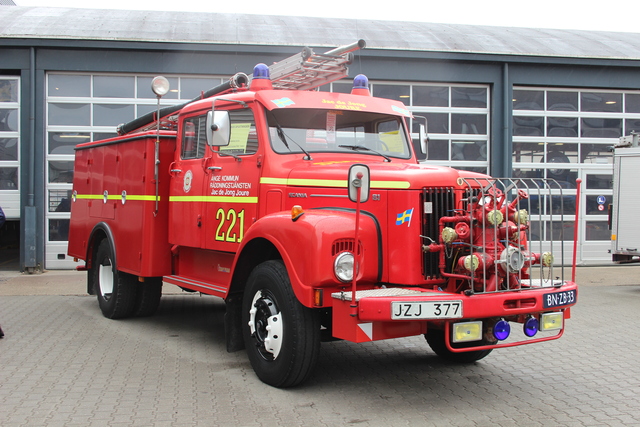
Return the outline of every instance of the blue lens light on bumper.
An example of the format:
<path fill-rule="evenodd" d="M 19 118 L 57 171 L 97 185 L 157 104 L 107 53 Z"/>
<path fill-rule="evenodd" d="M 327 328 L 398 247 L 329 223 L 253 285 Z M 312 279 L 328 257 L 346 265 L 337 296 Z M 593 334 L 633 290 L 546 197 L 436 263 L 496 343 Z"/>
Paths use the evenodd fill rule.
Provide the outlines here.
<path fill-rule="evenodd" d="M 510 325 L 507 321 L 503 320 L 500 320 L 494 325 L 493 330 L 493 334 L 496 339 L 501 341 L 506 339 L 509 337 L 510 333 Z"/>
<path fill-rule="evenodd" d="M 524 334 L 528 337 L 532 337 L 536 335 L 539 329 L 539 321 L 534 317 L 529 317 L 525 322 L 523 326 L 523 330 Z"/>

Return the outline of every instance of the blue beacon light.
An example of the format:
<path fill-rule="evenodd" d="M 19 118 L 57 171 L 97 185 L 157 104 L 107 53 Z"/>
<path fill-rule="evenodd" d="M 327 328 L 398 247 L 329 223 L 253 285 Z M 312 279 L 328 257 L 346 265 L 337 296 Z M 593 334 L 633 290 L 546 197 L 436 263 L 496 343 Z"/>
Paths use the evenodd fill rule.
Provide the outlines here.
<path fill-rule="evenodd" d="M 369 88 L 368 79 L 364 74 L 358 74 L 354 79 L 351 94 L 370 96 Z"/>
<path fill-rule="evenodd" d="M 532 337 L 536 335 L 539 329 L 539 321 L 534 317 L 529 317 L 525 322 L 523 328 L 524 334 L 528 337 Z"/>
<path fill-rule="evenodd" d="M 270 79 L 270 75 L 269 68 L 266 64 L 262 63 L 259 63 L 254 67 L 253 76 L 254 79 Z"/>
<path fill-rule="evenodd" d="M 493 334 L 495 338 L 501 341 L 507 339 L 510 334 L 510 325 L 507 321 L 503 320 L 500 320 L 494 325 L 493 330 Z"/>
<path fill-rule="evenodd" d="M 253 76 L 250 85 L 250 90 L 256 91 L 266 89 L 272 89 L 272 84 L 270 78 L 270 71 L 268 66 L 263 63 L 259 63 L 254 67 Z"/>
<path fill-rule="evenodd" d="M 353 88 L 366 89 L 368 89 L 368 78 L 363 74 L 358 74 L 354 79 L 354 81 Z"/>

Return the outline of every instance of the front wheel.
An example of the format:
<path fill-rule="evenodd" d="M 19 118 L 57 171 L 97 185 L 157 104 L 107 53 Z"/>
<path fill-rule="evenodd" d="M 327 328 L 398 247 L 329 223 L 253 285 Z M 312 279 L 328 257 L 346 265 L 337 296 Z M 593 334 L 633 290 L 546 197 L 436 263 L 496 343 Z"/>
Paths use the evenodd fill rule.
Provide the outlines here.
<path fill-rule="evenodd" d="M 452 352 L 447 346 L 445 340 L 445 335 L 443 330 L 433 329 L 429 329 L 425 335 L 426 340 L 430 347 L 438 356 L 447 361 L 450 362 L 466 364 L 475 362 L 487 356 L 493 350 L 480 350 L 465 352 Z M 474 342 L 470 344 L 476 345 Z"/>
<path fill-rule="evenodd" d="M 135 307 L 136 299 L 136 288 L 135 277 L 117 270 L 115 264 L 115 256 L 109 241 L 105 239 L 99 244 L 93 264 L 92 271 L 93 281 L 99 305 L 104 316 L 111 319 L 123 318 L 131 315 Z"/>
<path fill-rule="evenodd" d="M 264 382 L 275 387 L 291 387 L 302 383 L 310 376 L 317 361 L 320 345 L 320 325 L 317 313 L 301 304 L 294 295 L 286 269 L 281 261 L 267 261 L 255 268 L 249 277 L 243 298 L 242 322 L 244 340 L 250 362 L 257 376 Z"/>

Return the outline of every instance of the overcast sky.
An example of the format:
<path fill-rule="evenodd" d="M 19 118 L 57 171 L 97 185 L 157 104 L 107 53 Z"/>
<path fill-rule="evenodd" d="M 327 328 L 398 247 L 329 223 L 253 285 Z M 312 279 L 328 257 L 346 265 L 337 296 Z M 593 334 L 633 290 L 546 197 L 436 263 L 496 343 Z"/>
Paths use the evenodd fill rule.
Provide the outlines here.
<path fill-rule="evenodd" d="M 312 1 L 298 0 L 179 0 L 103 0 L 98 4 L 85 0 L 13 0 L 18 6 L 34 6 L 153 10 L 162 10 L 304 16 L 330 17 L 447 23 L 544 28 L 574 29 L 598 31 L 609 31 L 640 32 L 640 28 L 637 20 L 640 12 L 640 2 L 636 0 L 575 1 L 567 0 L 405 0 L 401 1 L 327 0 Z"/>

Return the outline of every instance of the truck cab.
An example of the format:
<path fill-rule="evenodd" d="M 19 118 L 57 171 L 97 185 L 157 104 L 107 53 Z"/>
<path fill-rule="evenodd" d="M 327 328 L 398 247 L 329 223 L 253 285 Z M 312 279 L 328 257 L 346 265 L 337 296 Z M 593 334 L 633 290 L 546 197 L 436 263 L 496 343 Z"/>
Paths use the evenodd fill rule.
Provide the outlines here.
<path fill-rule="evenodd" d="M 411 147 L 405 122 L 410 113 L 401 103 L 356 95 L 351 96 L 322 92 L 274 90 L 262 83 L 255 92 L 251 86 L 248 92 L 226 95 L 214 101 L 205 100 L 189 105 L 181 111 L 178 122 L 178 148 L 170 168 L 169 242 L 180 250 L 206 249 L 219 252 L 221 259 L 215 262 L 217 273 L 202 273 L 225 276 L 222 272 L 231 271 L 234 258 L 250 228 L 264 217 L 291 209 L 297 205 L 310 209 L 336 208 L 343 209 L 354 208 L 344 196 L 347 172 L 351 164 L 365 162 L 382 171 L 377 175 L 389 177 L 375 182 L 373 187 L 377 210 L 386 205 L 385 189 L 399 185 L 408 187 L 409 183 L 395 180 L 411 165 L 418 165 Z M 214 115 L 222 118 L 210 136 L 211 144 L 207 140 L 207 120 L 212 123 Z M 178 272 L 186 271 L 189 257 L 179 257 Z M 229 136 L 216 145 L 215 132 L 226 132 Z M 387 217 L 386 208 L 375 215 Z M 307 283 L 312 284 L 314 279 L 308 278 Z"/>

